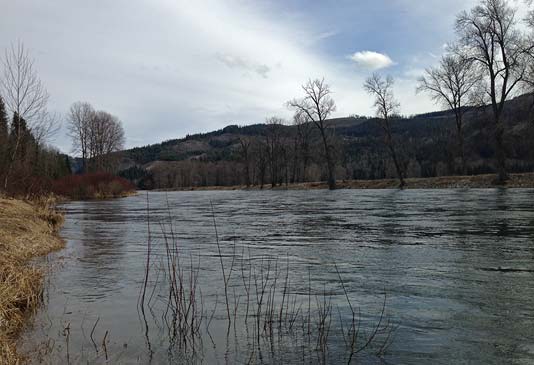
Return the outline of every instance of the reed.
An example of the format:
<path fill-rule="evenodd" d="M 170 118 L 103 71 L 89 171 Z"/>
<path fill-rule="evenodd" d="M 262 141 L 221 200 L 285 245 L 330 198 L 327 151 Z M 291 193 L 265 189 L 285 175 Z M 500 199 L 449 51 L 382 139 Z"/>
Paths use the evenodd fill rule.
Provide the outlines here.
<path fill-rule="evenodd" d="M 218 307 L 219 292 L 215 294 L 215 302 L 208 308 L 203 297 L 200 256 L 196 259 L 182 247 L 174 229 L 171 208 L 167 207 L 168 214 L 159 224 L 161 241 L 154 242 L 155 232 L 148 232 L 151 242 L 147 245 L 146 270 L 140 296 L 144 298 L 147 292 L 156 292 L 162 307 L 151 301 L 140 300 L 140 307 L 147 306 L 151 311 L 140 310 L 142 323 L 147 324 L 147 311 L 152 315 L 153 323 L 162 325 L 158 333 L 165 329 L 169 341 L 169 352 L 178 351 L 191 361 L 201 360 L 206 349 L 202 340 L 209 338 L 214 349 L 222 342 L 220 338 L 214 339 L 210 330 L 214 320 L 227 322 L 226 343 L 233 342 L 238 350 L 234 355 L 240 357 L 239 361 L 248 363 L 265 362 L 283 362 L 284 356 L 302 353 L 302 362 L 327 363 L 331 361 L 330 347 L 335 346 L 338 357 L 340 344 L 347 364 L 353 362 L 359 353 L 365 352 L 369 356 L 383 356 L 389 345 L 395 329 L 386 313 L 387 298 L 385 294 L 377 321 L 373 326 L 366 325 L 367 333 L 363 333 L 360 309 L 356 307 L 336 263 L 332 263 L 338 280 L 336 284 L 313 280 L 309 266 L 306 284 L 294 276 L 296 272 L 288 255 L 282 260 L 279 256 L 253 255 L 252 247 L 242 246 L 238 251 L 236 242 L 223 245 L 218 232 L 215 210 L 212 204 L 211 211 L 216 255 L 212 264 L 206 263 L 207 257 L 203 258 L 202 266 L 219 267 L 219 276 L 209 276 L 210 281 L 219 280 L 224 302 L 224 309 Z M 153 247 L 163 247 L 163 255 L 154 255 Z M 147 325 L 147 342 L 151 343 Z M 155 281 L 151 278 L 165 278 Z"/>
<path fill-rule="evenodd" d="M 29 261 L 33 258 L 64 247 L 64 243 L 56 234 L 63 221 L 63 215 L 57 212 L 55 208 L 55 199 L 48 197 L 42 197 L 31 202 L 12 199 L 0 199 L 0 364 L 18 364 L 24 361 L 24 357 L 17 353 L 15 343 L 17 336 L 22 328 L 28 315 L 41 303 L 43 295 L 43 269 L 30 265 Z"/>

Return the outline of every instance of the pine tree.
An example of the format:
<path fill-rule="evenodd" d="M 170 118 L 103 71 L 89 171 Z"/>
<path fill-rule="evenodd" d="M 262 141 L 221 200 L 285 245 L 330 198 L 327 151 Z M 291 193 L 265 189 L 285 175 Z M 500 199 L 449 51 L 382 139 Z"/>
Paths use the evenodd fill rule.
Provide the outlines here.
<path fill-rule="evenodd" d="M 0 171 L 1 171 L 5 171 L 6 164 L 8 159 L 7 157 L 8 149 L 8 122 L 6 113 L 5 109 L 5 105 L 0 95 Z M 0 176 L 2 173 L 0 172 Z"/>
<path fill-rule="evenodd" d="M 19 160 L 19 163 L 26 158 L 28 152 L 33 150 L 34 147 L 36 147 L 35 139 L 32 134 L 28 129 L 26 120 L 18 115 L 17 113 L 14 113 L 8 140 L 8 144 L 11 154 L 13 150 L 17 152 L 11 157 L 14 161 Z"/>
<path fill-rule="evenodd" d="M 1 96 L 0 97 L 0 143 L 5 143 L 7 142 L 8 132 L 8 122 L 6 113 L 5 109 L 5 105 Z"/>
<path fill-rule="evenodd" d="M 68 175 L 72 174 L 72 170 L 70 160 L 68 155 L 64 155 L 65 167 L 65 171 L 67 175 Z"/>

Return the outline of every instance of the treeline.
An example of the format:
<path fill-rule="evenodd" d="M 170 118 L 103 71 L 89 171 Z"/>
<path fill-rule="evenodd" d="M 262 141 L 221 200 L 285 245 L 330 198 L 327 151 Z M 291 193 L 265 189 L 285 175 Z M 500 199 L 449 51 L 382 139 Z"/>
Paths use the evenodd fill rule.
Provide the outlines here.
<path fill-rule="evenodd" d="M 137 164 L 121 172 L 122 176 L 137 184 L 141 188 L 181 188 L 209 186 L 271 186 L 274 179 L 276 187 L 292 183 L 328 181 L 319 133 L 313 125 L 262 124 L 242 127 L 232 126 L 207 134 L 191 136 L 164 146 L 152 145 L 149 151 L 157 151 L 153 162 L 141 163 L 150 159 L 141 147 L 124 153 Z M 406 177 L 431 177 L 463 174 L 456 136 L 454 115 L 447 111 L 412 117 L 395 116 L 390 120 L 392 135 Z M 352 117 L 328 120 L 330 130 L 337 132 L 329 138 L 336 163 L 336 180 L 396 178 L 397 172 L 384 141 L 383 132 L 377 118 Z M 507 147 L 507 165 L 510 172 L 521 172 L 534 171 L 534 150 L 531 145 L 534 138 L 534 126 L 531 106 L 534 100 L 531 96 L 523 96 L 508 102 L 504 119 L 511 126 L 505 135 Z M 490 108 L 470 108 L 465 114 L 465 140 L 466 174 L 496 173 L 492 129 L 487 127 L 491 112 Z"/>
<path fill-rule="evenodd" d="M 526 19 L 518 18 L 513 2 L 504 0 L 482 0 L 475 7 L 458 15 L 455 26 L 457 38 L 450 43 L 439 64 L 426 70 L 420 79 L 417 91 L 426 93 L 449 111 L 437 119 L 434 115 L 412 118 L 401 118 L 401 106 L 393 92 L 394 80 L 390 76 L 375 74 L 368 78 L 362 87 L 373 99 L 377 118 L 353 118 L 348 128 L 343 122 L 328 119 L 336 108 L 329 85 L 322 79 L 311 80 L 302 85 L 303 95 L 286 103 L 295 112 L 292 125 L 278 118 L 269 118 L 265 126 L 252 135 L 245 133 L 246 128 L 236 131 L 227 130 L 221 135 L 211 134 L 134 150 L 128 153 L 136 165 L 122 174 L 136 173 L 135 181 L 145 186 L 165 188 L 212 185 L 266 185 L 276 186 L 297 182 L 323 180 L 333 189 L 338 179 L 374 179 L 397 176 L 401 188 L 405 185 L 405 178 L 412 176 L 431 176 L 495 172 L 497 184 L 505 183 L 509 172 L 533 171 L 532 151 L 531 104 L 534 90 L 534 12 Z M 511 99 L 522 94 L 527 94 L 517 102 Z M 145 164 L 145 170 L 139 170 L 139 164 Z"/>
<path fill-rule="evenodd" d="M 61 194 L 74 198 L 81 198 L 119 196 L 133 189 L 132 185 L 124 179 L 112 175 L 118 170 L 119 153 L 124 148 L 124 132 L 122 124 L 118 118 L 104 111 L 95 111 L 90 104 L 78 102 L 73 104 L 67 116 L 69 131 L 73 141 L 73 153 L 81 153 L 82 167 L 73 173 L 82 174 L 72 178 L 72 159 L 48 145 L 60 128 L 62 116 L 48 111 L 49 94 L 36 72 L 33 60 L 21 42 L 12 45 L 4 53 L 0 75 L 0 194 L 23 196 L 32 196 L 51 193 Z"/>
<path fill-rule="evenodd" d="M 26 195 L 39 194 L 44 190 L 49 189 L 51 180 L 70 174 L 70 165 L 68 157 L 48 145 L 48 141 L 59 128 L 60 123 L 59 117 L 47 110 L 49 95 L 34 69 L 34 64 L 21 42 L 5 50 L 0 77 L 0 192 Z"/>

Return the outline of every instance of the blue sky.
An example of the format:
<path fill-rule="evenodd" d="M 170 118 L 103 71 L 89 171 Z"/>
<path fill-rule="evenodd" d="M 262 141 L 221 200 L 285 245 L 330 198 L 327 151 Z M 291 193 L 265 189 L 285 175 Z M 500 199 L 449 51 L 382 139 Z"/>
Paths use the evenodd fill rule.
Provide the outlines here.
<path fill-rule="evenodd" d="M 477 0 L 377 0 L 373 1 L 235 0 L 95 0 L 90 2 L 77 0 L 17 0 L 4 4 L 0 29 L 0 48 L 6 48 L 11 42 L 22 40 L 36 60 L 36 66 L 51 95 L 50 109 L 65 114 L 71 103 L 81 100 L 117 115 L 124 123 L 129 148 L 220 128 L 229 124 L 249 124 L 263 122 L 267 117 L 278 116 L 291 120 L 291 112 L 284 105 L 286 101 L 301 94 L 300 85 L 310 78 L 324 77 L 332 88 L 337 105 L 336 117 L 354 114 L 371 115 L 372 100 L 362 90 L 364 79 L 375 70 L 396 77 L 396 91 L 403 115 L 425 112 L 438 108 L 425 95 L 415 95 L 416 81 L 425 68 L 436 63 L 445 43 L 454 39 L 453 25 L 456 14 L 473 6 Z M 71 145 L 63 129 L 53 142 L 67 153 Z"/>

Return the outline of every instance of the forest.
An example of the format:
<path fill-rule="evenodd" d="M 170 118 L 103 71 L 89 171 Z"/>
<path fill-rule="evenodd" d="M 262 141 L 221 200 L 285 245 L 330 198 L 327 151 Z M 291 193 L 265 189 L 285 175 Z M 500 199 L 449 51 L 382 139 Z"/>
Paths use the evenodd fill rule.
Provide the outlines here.
<path fill-rule="evenodd" d="M 191 135 L 184 138 L 123 151 L 121 175 L 136 183 L 142 188 L 179 188 L 209 186 L 285 186 L 286 184 L 327 180 L 325 165 L 319 133 L 310 123 L 281 124 L 277 119 L 268 123 L 245 126 L 231 125 L 220 130 L 204 134 Z M 463 175 L 462 164 L 459 156 L 454 115 L 450 110 L 408 117 L 396 116 L 391 121 L 392 134 L 399 147 L 399 155 L 407 177 L 429 177 Z M 336 175 L 339 180 L 363 179 L 370 180 L 396 177 L 395 167 L 384 142 L 383 132 L 378 123 L 378 119 L 373 117 L 353 116 L 327 120 L 328 130 L 332 133 L 330 140 L 336 163 Z M 534 136 L 534 124 L 533 95 L 527 94 L 507 102 L 505 118 L 508 127 L 505 136 L 507 151 L 507 165 L 511 173 L 534 171 L 534 153 L 531 147 Z M 466 175 L 496 173 L 495 156 L 492 128 L 488 128 L 491 111 L 489 106 L 469 108 L 465 113 Z"/>

